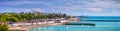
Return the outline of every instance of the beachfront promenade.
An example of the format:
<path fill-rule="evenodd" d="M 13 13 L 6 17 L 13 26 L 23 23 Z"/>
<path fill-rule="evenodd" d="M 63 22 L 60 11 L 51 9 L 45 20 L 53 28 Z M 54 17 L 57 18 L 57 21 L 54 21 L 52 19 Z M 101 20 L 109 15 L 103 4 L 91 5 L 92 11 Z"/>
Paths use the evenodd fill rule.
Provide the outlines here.
<path fill-rule="evenodd" d="M 50 25 L 50 26 L 61 25 L 64 23 L 72 21 L 78 21 L 80 19 L 76 18 L 45 18 L 47 19 L 43 19 L 33 20 L 29 20 L 26 22 L 20 22 L 9 24 L 9 30 L 16 31 L 29 31 L 30 28 L 35 27 L 42 27 Z"/>

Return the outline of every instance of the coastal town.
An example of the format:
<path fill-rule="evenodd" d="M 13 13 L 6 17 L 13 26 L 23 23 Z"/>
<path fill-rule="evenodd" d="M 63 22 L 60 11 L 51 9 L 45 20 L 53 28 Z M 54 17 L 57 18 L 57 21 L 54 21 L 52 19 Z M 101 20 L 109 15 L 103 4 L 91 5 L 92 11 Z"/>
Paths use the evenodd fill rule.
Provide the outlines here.
<path fill-rule="evenodd" d="M 120 31 L 120 0 L 0 0 L 0 31 Z"/>
<path fill-rule="evenodd" d="M 74 16 L 69 16 L 65 14 L 62 14 L 62 13 L 40 13 L 41 12 L 35 11 L 34 9 L 33 12 L 31 14 L 38 15 L 38 17 L 37 16 L 33 18 L 27 19 L 25 21 L 20 21 L 19 20 L 16 22 L 16 21 L 7 21 L 7 22 L 5 22 L 2 19 L 0 20 L 1 22 L 0 24 L 6 24 L 8 26 L 8 30 L 11 30 L 11 31 L 29 31 L 30 28 L 32 28 L 32 27 L 56 26 L 56 25 L 62 25 L 63 23 L 70 22 L 70 21 L 78 21 L 80 19 Z M 17 13 L 17 16 L 18 14 L 25 14 L 25 12 Z M 49 17 L 44 17 L 44 15 L 51 15 Z M 5 15 L 10 15 L 11 13 L 5 13 Z M 29 15 L 26 15 L 26 18 L 27 16 L 30 16 L 30 13 L 28 13 Z M 43 15 L 43 16 L 39 17 L 40 15 Z M 15 19 L 10 19 L 10 20 L 15 20 Z M 4 15 L 1 13 L 1 16 Z M 2 17 L 0 17 L 1 19 Z M 24 20 L 24 18 L 22 18 Z M 37 18 L 35 19 L 35 18 Z M 54 15 L 54 16 L 53 15 Z M 53 17 L 52 16 L 53 16 Z"/>

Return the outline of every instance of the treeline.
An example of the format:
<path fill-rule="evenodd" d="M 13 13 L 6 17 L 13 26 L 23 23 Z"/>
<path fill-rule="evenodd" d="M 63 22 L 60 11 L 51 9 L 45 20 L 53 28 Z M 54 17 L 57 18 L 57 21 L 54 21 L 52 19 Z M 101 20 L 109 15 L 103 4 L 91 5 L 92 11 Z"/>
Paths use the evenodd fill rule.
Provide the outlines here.
<path fill-rule="evenodd" d="M 65 18 L 69 18 L 70 16 L 65 15 L 67 14 L 54 14 L 56 13 L 50 14 L 44 14 L 36 13 L 32 13 L 28 12 L 30 13 L 0 13 L 0 21 L 5 22 L 24 22 L 28 20 L 36 19 L 49 18 L 62 18 L 60 17 Z"/>

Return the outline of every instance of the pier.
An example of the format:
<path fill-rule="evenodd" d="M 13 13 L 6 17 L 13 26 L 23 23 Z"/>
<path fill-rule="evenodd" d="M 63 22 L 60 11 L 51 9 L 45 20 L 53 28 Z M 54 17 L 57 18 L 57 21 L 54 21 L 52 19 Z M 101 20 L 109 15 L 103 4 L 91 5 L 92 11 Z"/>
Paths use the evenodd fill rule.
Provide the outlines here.
<path fill-rule="evenodd" d="M 84 25 L 87 26 L 85 25 L 90 26 L 95 26 L 95 24 L 93 23 L 65 23 L 62 25 Z"/>

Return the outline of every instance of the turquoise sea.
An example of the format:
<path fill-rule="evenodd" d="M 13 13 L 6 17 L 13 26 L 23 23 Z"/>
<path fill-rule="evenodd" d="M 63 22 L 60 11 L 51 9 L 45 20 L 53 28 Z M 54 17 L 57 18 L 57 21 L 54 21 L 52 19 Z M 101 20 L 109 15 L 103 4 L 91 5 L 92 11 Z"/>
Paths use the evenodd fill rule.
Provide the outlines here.
<path fill-rule="evenodd" d="M 120 19 L 120 16 L 91 16 L 87 17 L 79 17 L 81 20 L 78 22 L 73 22 L 76 23 L 93 23 L 97 26 L 91 26 L 77 25 L 68 25 L 54 26 L 47 26 L 43 27 L 31 28 L 28 30 L 33 31 L 120 31 L 120 21 L 119 23 Z M 90 20 L 90 21 L 89 22 L 89 20 Z M 92 22 L 92 20 L 93 20 L 93 21 Z M 97 20 L 97 21 L 96 22 L 96 20 Z M 112 21 L 113 21 L 113 22 L 112 23 Z"/>

